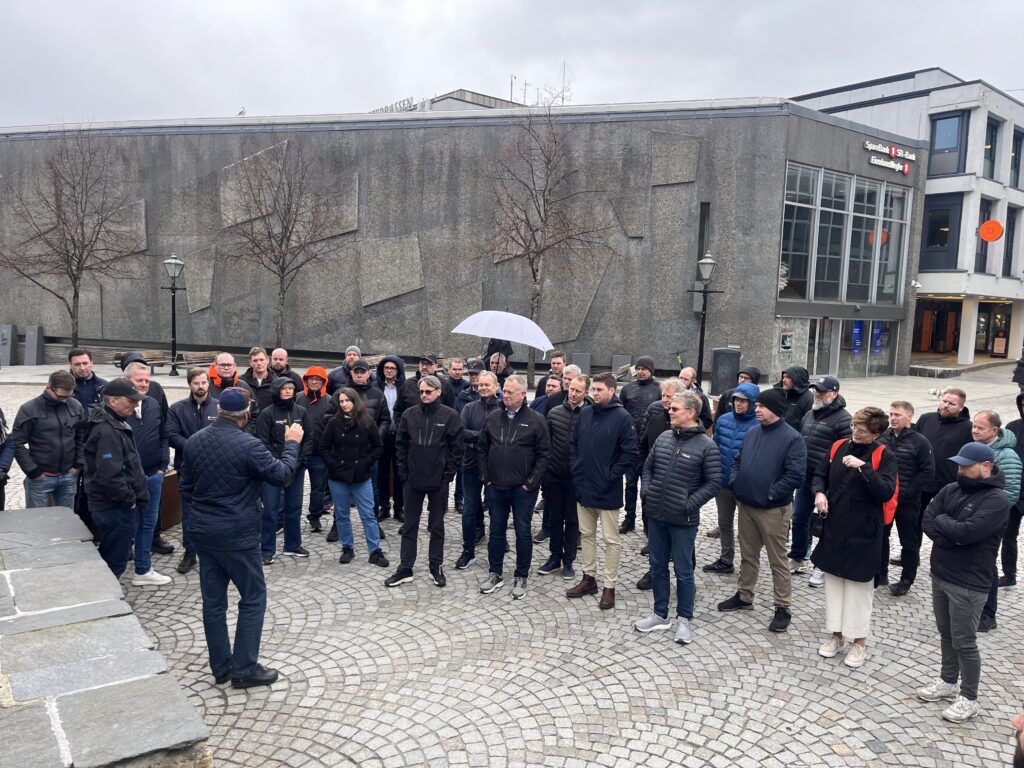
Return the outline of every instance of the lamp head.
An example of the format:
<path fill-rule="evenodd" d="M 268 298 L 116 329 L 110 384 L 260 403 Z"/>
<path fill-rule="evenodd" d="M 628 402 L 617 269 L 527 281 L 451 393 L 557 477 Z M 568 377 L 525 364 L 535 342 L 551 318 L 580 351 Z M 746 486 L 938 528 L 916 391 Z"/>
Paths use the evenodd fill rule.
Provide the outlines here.
<path fill-rule="evenodd" d="M 712 278 L 716 263 L 709 251 L 697 263 L 698 270 L 701 282 L 705 283 L 709 283 Z"/>
<path fill-rule="evenodd" d="M 166 259 L 162 262 L 168 275 L 172 281 L 177 279 L 183 271 L 185 263 L 174 254 L 171 254 L 170 258 Z"/>

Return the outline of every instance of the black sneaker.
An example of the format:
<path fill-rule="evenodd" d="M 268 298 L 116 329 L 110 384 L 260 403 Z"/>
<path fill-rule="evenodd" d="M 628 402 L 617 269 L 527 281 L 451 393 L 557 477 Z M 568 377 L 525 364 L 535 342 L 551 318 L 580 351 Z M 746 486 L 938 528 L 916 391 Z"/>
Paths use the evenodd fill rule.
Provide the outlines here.
<path fill-rule="evenodd" d="M 901 579 L 895 583 L 889 585 L 889 590 L 892 595 L 897 596 L 902 596 L 908 594 L 913 582 Z"/>
<path fill-rule="evenodd" d="M 170 555 L 175 551 L 175 547 L 168 542 L 161 536 L 158 535 L 153 538 L 151 549 L 152 552 L 163 555 Z"/>
<path fill-rule="evenodd" d="M 627 515 L 619 527 L 619 534 L 626 534 L 635 531 L 635 515 L 631 517 L 627 514 Z"/>
<path fill-rule="evenodd" d="M 998 587 L 1012 587 L 1016 585 L 1016 579 L 1014 575 L 1004 575 L 999 578 L 998 583 Z"/>
<path fill-rule="evenodd" d="M 560 570 L 561 568 L 561 557 L 551 556 L 536 572 L 540 575 L 550 575 Z"/>
<path fill-rule="evenodd" d="M 734 565 L 725 562 L 720 558 L 709 564 L 705 565 L 702 569 L 704 572 L 725 574 L 730 574 L 734 573 Z"/>
<path fill-rule="evenodd" d="M 400 523 L 404 523 L 405 519 L 404 515 L 404 511 L 396 510 L 394 514 L 394 518 L 396 522 Z"/>
<path fill-rule="evenodd" d="M 354 556 L 354 550 L 349 547 L 344 547 L 338 560 L 339 564 L 345 564 L 349 563 L 353 560 Z"/>
<path fill-rule="evenodd" d="M 327 535 L 326 540 L 329 543 L 334 543 L 339 541 L 339 537 L 336 524 L 332 524 L 331 528 Z"/>
<path fill-rule="evenodd" d="M 381 567 L 388 567 L 390 563 L 379 548 L 370 554 L 368 562 Z"/>
<path fill-rule="evenodd" d="M 232 688 L 241 689 L 259 686 L 270 685 L 278 679 L 278 671 L 257 664 L 255 670 L 249 675 L 245 677 L 231 677 Z"/>
<path fill-rule="evenodd" d="M 447 581 L 442 566 L 438 565 L 429 568 L 430 575 L 435 585 L 439 587 L 446 587 Z"/>
<path fill-rule="evenodd" d="M 788 609 L 780 606 L 776 606 L 774 616 L 768 627 L 771 632 L 780 633 L 787 631 L 791 620 L 791 614 Z"/>
<path fill-rule="evenodd" d="M 998 628 L 996 617 L 987 613 L 983 612 L 980 618 L 977 632 L 986 632 Z"/>
<path fill-rule="evenodd" d="M 533 539 L 534 543 L 538 544 L 542 543 L 548 539 L 550 535 L 548 531 L 544 528 L 541 528 Z"/>
<path fill-rule="evenodd" d="M 391 516 L 390 507 L 385 507 L 383 506 L 377 511 L 376 516 L 379 522 Z"/>
<path fill-rule="evenodd" d="M 466 570 L 475 563 L 475 552 L 463 551 L 455 564 L 456 570 Z"/>
<path fill-rule="evenodd" d="M 386 587 L 396 587 L 413 581 L 413 574 L 411 570 L 407 570 L 400 567 L 393 575 L 384 581 Z"/>
<path fill-rule="evenodd" d="M 890 558 L 889 563 L 894 566 L 902 567 L 902 556 L 897 556 Z"/>
<path fill-rule="evenodd" d="M 454 505 L 455 512 L 459 514 L 461 514 L 464 510 L 464 506 L 463 502 L 456 502 Z"/>
<path fill-rule="evenodd" d="M 648 571 L 639 579 L 636 585 L 636 588 L 641 591 L 648 591 L 653 589 L 652 577 L 650 571 Z"/>
<path fill-rule="evenodd" d="M 736 610 L 745 610 L 752 609 L 753 603 L 742 600 L 738 592 L 730 598 L 718 604 L 718 610 L 724 612 Z"/>
<path fill-rule="evenodd" d="M 303 546 L 299 546 L 292 550 L 283 550 L 281 554 L 291 556 L 302 558 L 309 558 L 309 552 Z"/>
<path fill-rule="evenodd" d="M 641 556 L 645 556 L 645 557 L 649 556 L 649 547 L 650 546 L 646 545 L 641 548 L 641 549 L 639 553 Z"/>
<path fill-rule="evenodd" d="M 179 574 L 186 574 L 194 568 L 197 562 L 197 556 L 186 552 L 182 557 L 176 569 Z"/>
<path fill-rule="evenodd" d="M 284 523 L 282 522 L 278 522 L 276 528 L 276 533 L 280 534 L 281 533 L 283 532 L 284 528 Z"/>
<path fill-rule="evenodd" d="M 485 528 L 481 528 L 476 531 L 475 544 L 477 545 L 481 544 L 486 538 L 486 532 Z"/>
<path fill-rule="evenodd" d="M 132 545 L 129 550 L 128 559 L 128 561 L 134 561 L 135 558 L 134 553 L 134 545 Z"/>
<path fill-rule="evenodd" d="M 322 533 L 322 525 L 319 517 L 310 516 L 306 519 L 308 519 L 309 525 L 311 532 L 316 533 Z"/>

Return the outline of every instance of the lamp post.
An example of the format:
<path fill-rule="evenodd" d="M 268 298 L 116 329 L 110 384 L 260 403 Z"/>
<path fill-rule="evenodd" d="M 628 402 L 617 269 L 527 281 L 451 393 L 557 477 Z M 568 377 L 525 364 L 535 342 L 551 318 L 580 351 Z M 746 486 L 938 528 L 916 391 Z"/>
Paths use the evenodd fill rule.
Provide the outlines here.
<path fill-rule="evenodd" d="M 171 282 L 170 287 L 162 287 L 163 290 L 169 290 L 171 297 L 171 364 L 169 376 L 178 376 L 177 364 L 176 321 L 176 292 L 180 290 L 185 291 L 184 287 L 180 288 L 176 285 L 176 281 L 183 271 L 185 263 L 172 253 L 170 257 L 162 262 Z"/>
<path fill-rule="evenodd" d="M 710 293 L 724 293 L 724 291 L 709 289 L 716 263 L 709 251 L 697 263 L 701 288 L 689 290 L 688 293 L 700 293 L 702 297 L 697 369 L 697 383 L 699 387 L 702 382 L 706 325 L 707 309 L 707 298 Z"/>

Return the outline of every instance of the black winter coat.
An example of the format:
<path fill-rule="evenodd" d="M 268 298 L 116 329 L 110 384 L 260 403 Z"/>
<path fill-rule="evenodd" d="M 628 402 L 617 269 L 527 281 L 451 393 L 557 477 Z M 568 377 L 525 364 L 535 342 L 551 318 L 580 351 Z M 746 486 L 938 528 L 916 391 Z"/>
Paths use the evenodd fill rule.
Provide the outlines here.
<path fill-rule="evenodd" d="M 188 460 L 183 467 L 179 488 L 183 496 L 190 501 L 192 539 L 199 548 L 222 550 L 245 550 L 259 548 L 261 539 L 261 514 L 256 505 L 265 482 L 281 487 L 291 484 L 299 466 L 299 444 L 290 441 L 284 447 L 280 460 L 276 459 L 262 442 L 230 421 L 219 419 L 189 438 L 185 448 Z"/>
<path fill-rule="evenodd" d="M 349 384 L 350 388 L 359 394 L 370 417 L 378 427 L 382 443 L 390 431 L 391 425 L 390 413 L 383 391 L 369 382 L 365 385 Z"/>
<path fill-rule="evenodd" d="M 828 512 L 823 521 L 822 534 L 810 558 L 816 567 L 834 576 L 856 582 L 872 581 L 878 572 L 884 535 L 883 506 L 895 492 L 898 470 L 895 453 L 888 449 L 883 450 L 877 472 L 873 469 L 871 456 L 880 443 L 860 444 L 847 440 L 837 449 L 834 459 L 830 462 L 827 452 L 816 469 L 811 484 L 812 493 L 824 492 L 828 499 Z M 866 462 L 859 470 L 843 466 L 842 458 L 852 455 Z"/>
<path fill-rule="evenodd" d="M 361 483 L 370 479 L 370 470 L 383 451 L 383 437 L 375 424 L 369 429 L 361 428 L 351 417 L 339 412 L 327 422 L 317 445 L 317 451 L 327 467 L 329 479 L 347 483 Z"/>
<path fill-rule="evenodd" d="M 591 404 L 585 400 L 580 406 L 573 407 L 567 400 L 548 411 L 546 416 L 550 441 L 550 454 L 546 474 L 546 478 L 567 481 L 571 481 L 570 454 L 571 448 L 571 436 L 580 412 L 585 407 Z"/>
<path fill-rule="evenodd" d="M 458 413 L 451 408 L 442 404 L 440 398 L 432 403 L 414 406 L 403 413 L 396 437 L 397 466 L 400 478 L 416 491 L 433 491 L 454 480 L 463 459 L 463 425 Z"/>
<path fill-rule="evenodd" d="M 775 386 L 783 391 L 787 402 L 787 407 L 783 417 L 788 424 L 798 431 L 800 430 L 802 421 L 805 414 L 812 409 L 814 400 L 813 394 L 810 390 L 809 376 L 807 370 L 800 366 L 793 366 L 784 371 L 792 380 L 794 385 L 792 389 L 784 389 L 781 379 Z"/>
<path fill-rule="evenodd" d="M 480 456 L 480 475 L 483 485 L 492 484 L 495 488 L 504 489 L 525 486 L 530 490 L 538 488 L 547 469 L 550 452 L 550 439 L 546 418 L 528 406 L 525 400 L 512 419 L 508 417 L 503 407 L 489 415 L 479 436 L 477 446 Z"/>
<path fill-rule="evenodd" d="M 993 466 L 991 477 L 974 480 L 962 477 L 940 489 L 923 514 L 922 529 L 933 541 L 930 563 L 931 575 L 944 581 L 977 592 L 987 593 L 991 590 L 996 564 L 996 556 L 1009 516 L 1009 503 L 1005 494 L 1003 474 L 997 466 Z"/>
<path fill-rule="evenodd" d="M 286 443 L 284 436 L 286 427 L 295 423 L 301 424 L 305 431 L 300 449 L 300 469 L 306 464 L 313 445 L 307 431 L 308 423 L 305 417 L 306 412 L 304 408 L 296 403 L 294 397 L 287 400 L 280 400 L 280 390 L 282 385 L 291 381 L 283 377 L 275 380 L 272 386 L 272 402 L 256 416 L 256 435 L 268 448 L 276 458 L 280 458 Z"/>
<path fill-rule="evenodd" d="M 817 410 L 810 410 L 804 415 L 800 428 L 801 435 L 804 437 L 807 449 L 807 464 L 805 485 L 809 487 L 812 483 L 814 475 L 822 459 L 828 455 L 832 447 L 837 440 L 849 438 L 851 434 L 851 416 L 846 409 L 846 401 L 840 394 L 831 403 Z"/>
<path fill-rule="evenodd" d="M 636 431 L 631 418 L 615 396 L 607 405 L 595 404 L 581 411 L 571 437 L 570 460 L 573 481 L 579 503 L 592 508 L 608 510 L 621 508 L 623 504 L 623 476 L 639 466 Z"/>
<path fill-rule="evenodd" d="M 170 455 L 166 419 L 157 401 L 147 395 L 141 402 L 142 408 L 142 418 L 137 418 L 134 413 L 127 417 L 126 422 L 131 427 L 134 440 L 143 468 L 147 476 L 161 470 L 166 470 L 170 463 Z"/>
<path fill-rule="evenodd" d="M 257 401 L 257 406 L 260 412 L 271 405 L 274 397 L 273 383 L 277 377 L 272 370 L 268 367 L 266 377 L 258 382 L 252 368 L 247 369 L 244 374 L 241 375 L 238 380 L 245 383 L 248 387 L 252 396 Z M 301 384 L 297 389 L 298 393 L 302 391 Z"/>
<path fill-rule="evenodd" d="M 699 524 L 701 506 L 713 498 L 721 486 L 721 468 L 719 448 L 700 426 L 684 429 L 674 429 L 662 433 L 656 440 L 643 467 L 643 507 L 649 518 L 666 524 L 682 526 L 695 526 Z"/>
<path fill-rule="evenodd" d="M 180 470 L 184 462 L 184 449 L 188 438 L 203 428 L 210 425 L 217 419 L 218 407 L 218 400 L 208 396 L 206 400 L 200 404 L 195 401 L 194 397 L 190 394 L 188 398 L 177 402 L 169 408 L 167 423 L 167 430 L 169 446 L 175 450 L 174 464 L 175 470 Z"/>
<path fill-rule="evenodd" d="M 84 428 L 84 485 L 90 510 L 99 511 L 120 507 L 132 508 L 145 505 L 149 499 L 146 478 L 133 437 L 131 427 L 104 405 L 91 406 L 88 421 Z"/>
<path fill-rule="evenodd" d="M 308 394 L 302 393 L 296 399 L 296 403 L 306 410 L 305 419 L 303 426 L 311 448 L 311 453 L 316 452 L 316 447 L 327 423 L 338 411 L 337 399 L 325 394 L 312 401 Z"/>
<path fill-rule="evenodd" d="M 660 401 L 656 401 L 650 405 L 646 413 L 643 432 L 639 434 L 639 441 L 638 448 L 640 460 L 640 466 L 643 467 L 657 438 L 664 432 L 671 428 L 668 414 Z"/>
<path fill-rule="evenodd" d="M 619 398 L 623 406 L 633 419 L 635 428 L 638 436 L 642 433 L 648 408 L 651 404 L 660 400 L 661 394 L 660 384 L 653 378 L 643 381 L 635 380 L 625 385 L 621 390 Z"/>
<path fill-rule="evenodd" d="M 400 415 L 405 410 L 419 404 L 420 400 L 418 391 L 421 373 L 417 372 L 415 376 L 404 381 L 396 404 L 396 420 Z M 441 382 L 441 394 L 438 402 L 454 410 L 455 404 L 455 396 L 449 379 L 434 375 Z"/>
<path fill-rule="evenodd" d="M 944 486 L 957 480 L 957 465 L 947 459 L 956 455 L 963 446 L 973 441 L 972 430 L 972 423 L 967 407 L 957 415 L 951 418 L 941 417 L 937 411 L 924 414 L 920 417 L 915 425 L 916 430 L 927 439 L 933 450 L 935 473 L 933 479 L 923 490 L 928 493 L 935 494 Z"/>
<path fill-rule="evenodd" d="M 935 466 L 933 451 L 927 439 L 911 427 L 906 427 L 898 436 L 891 427 L 880 437 L 880 442 L 892 449 L 897 459 L 900 487 L 898 507 L 902 509 L 919 509 L 921 501 L 921 494 L 931 483 L 934 476 Z"/>
<path fill-rule="evenodd" d="M 460 415 L 463 423 L 464 453 L 462 465 L 464 469 L 477 470 L 479 466 L 479 453 L 477 449 L 479 436 L 485 425 L 487 420 L 491 413 L 502 409 L 502 399 L 499 393 L 486 402 L 478 399 L 465 405 Z"/>
<path fill-rule="evenodd" d="M 11 433 L 15 444 L 16 461 L 29 479 L 36 479 L 45 472 L 63 473 L 76 466 L 81 467 L 82 461 L 80 446 L 76 441 L 76 425 L 86 417 L 81 404 L 73 398 L 63 403 L 52 398 L 45 392 L 23 404 L 17 412 Z"/>

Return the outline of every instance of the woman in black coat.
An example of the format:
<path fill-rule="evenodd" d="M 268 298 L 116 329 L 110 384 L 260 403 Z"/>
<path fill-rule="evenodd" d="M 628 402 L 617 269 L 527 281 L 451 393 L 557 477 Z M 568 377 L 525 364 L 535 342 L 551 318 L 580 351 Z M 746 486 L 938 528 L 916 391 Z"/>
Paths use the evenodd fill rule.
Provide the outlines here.
<path fill-rule="evenodd" d="M 839 445 L 831 458 L 827 453 L 815 471 L 812 486 L 817 514 L 822 517 L 822 534 L 811 558 L 815 566 L 824 572 L 826 630 L 832 632 L 832 638 L 818 649 L 819 655 L 831 659 L 846 646 L 845 637 L 853 637 L 853 642 L 844 661 L 848 667 L 861 667 L 866 659 L 865 641 L 869 630 L 875 576 L 881 554 L 884 529 L 883 506 L 894 494 L 897 483 L 898 465 L 893 451 L 883 448 L 877 470 L 873 466 L 873 453 L 882 445 L 878 440 L 888 427 L 888 418 L 881 409 L 870 407 L 859 410 L 852 419 L 853 436 Z"/>
<path fill-rule="evenodd" d="M 354 558 L 354 543 L 349 504 L 350 497 L 355 500 L 370 554 L 369 562 L 384 568 L 390 565 L 380 548 L 380 530 L 374 511 L 373 492 L 370 473 L 383 448 L 379 429 L 367 411 L 359 394 L 353 389 L 345 387 L 335 394 L 338 407 L 337 413 L 326 424 L 317 446 L 318 455 L 323 459 L 328 471 L 328 484 L 334 504 L 335 521 L 342 550 L 338 563 L 347 564 Z"/>

